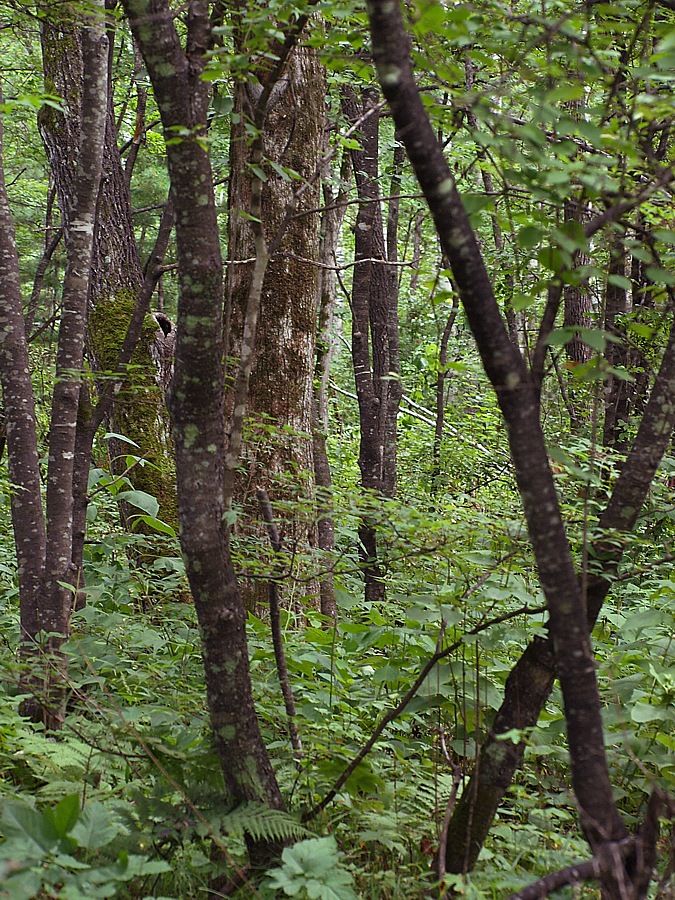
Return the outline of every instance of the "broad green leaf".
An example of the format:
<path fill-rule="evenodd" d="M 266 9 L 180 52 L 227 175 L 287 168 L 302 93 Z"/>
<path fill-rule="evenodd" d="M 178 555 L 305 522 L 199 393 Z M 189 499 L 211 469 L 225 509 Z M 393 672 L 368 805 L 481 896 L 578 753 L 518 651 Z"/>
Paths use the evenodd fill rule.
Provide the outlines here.
<path fill-rule="evenodd" d="M 543 230 L 537 226 L 533 225 L 527 225 L 520 229 L 516 237 L 517 246 L 523 249 L 532 249 L 539 245 L 544 235 Z"/>
<path fill-rule="evenodd" d="M 100 850 L 112 841 L 117 834 L 117 829 L 111 822 L 109 813 L 101 802 L 92 800 L 84 808 L 71 832 L 72 837 L 77 841 L 79 846 L 88 850 Z"/>
<path fill-rule="evenodd" d="M 126 501 L 131 505 L 141 510 L 149 516 L 155 518 L 159 510 L 159 504 L 155 497 L 143 491 L 138 490 L 120 491 L 116 496 L 116 499 Z"/>

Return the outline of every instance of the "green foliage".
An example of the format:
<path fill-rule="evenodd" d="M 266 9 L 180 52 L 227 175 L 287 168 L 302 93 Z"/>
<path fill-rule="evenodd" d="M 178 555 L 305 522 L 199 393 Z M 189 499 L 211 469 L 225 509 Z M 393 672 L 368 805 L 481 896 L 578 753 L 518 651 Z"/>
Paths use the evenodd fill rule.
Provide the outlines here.
<path fill-rule="evenodd" d="M 268 876 L 261 888 L 262 896 L 279 897 L 284 896 L 295 897 L 299 900 L 357 900 L 358 896 L 352 888 L 353 876 L 341 866 L 340 856 L 334 837 L 303 840 L 282 852 L 282 865 L 269 871 Z"/>
<path fill-rule="evenodd" d="M 5 800 L 0 818 L 0 832 L 5 839 L 0 845 L 0 895 L 11 900 L 30 900 L 45 891 L 58 891 L 58 896 L 71 900 L 83 900 L 87 897 L 108 897 L 116 895 L 119 884 L 168 871 L 170 867 L 166 861 L 150 861 L 145 856 L 131 855 L 122 849 L 116 854 L 111 846 L 122 829 L 101 802 L 92 801 L 81 810 L 80 795 L 74 794 L 63 798 L 56 806 L 37 810 L 23 800 Z"/>

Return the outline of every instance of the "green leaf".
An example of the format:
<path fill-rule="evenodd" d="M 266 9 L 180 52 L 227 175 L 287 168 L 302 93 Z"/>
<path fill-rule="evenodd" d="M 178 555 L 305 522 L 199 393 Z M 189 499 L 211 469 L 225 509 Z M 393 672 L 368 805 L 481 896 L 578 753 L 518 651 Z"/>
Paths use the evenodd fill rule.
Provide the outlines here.
<path fill-rule="evenodd" d="M 118 830 L 111 822 L 109 813 L 101 802 L 92 800 L 85 807 L 80 814 L 77 822 L 72 829 L 71 834 L 81 848 L 88 850 L 99 850 L 107 845 L 116 837 Z"/>
<path fill-rule="evenodd" d="M 22 801 L 10 799 L 4 802 L 4 806 L 0 820 L 0 829 L 7 840 L 19 845 L 26 856 L 35 859 L 40 859 L 55 848 L 60 840 L 52 822 L 45 818 L 42 813 L 34 809 Z"/>
<path fill-rule="evenodd" d="M 537 226 L 533 225 L 527 225 L 520 229 L 516 237 L 517 246 L 523 249 L 532 249 L 539 245 L 544 235 L 543 230 Z"/>
<path fill-rule="evenodd" d="M 615 274 L 610 274 L 607 279 L 607 283 L 628 291 L 632 289 L 632 284 L 630 280 L 626 277 L 621 275 Z"/>
<path fill-rule="evenodd" d="M 661 720 L 665 718 L 665 710 L 647 703 L 637 702 L 631 711 L 631 720 L 637 723 L 647 723 L 653 721 Z"/>
<path fill-rule="evenodd" d="M 157 518 L 149 515 L 139 515 L 134 517 L 133 526 L 135 530 L 137 523 L 142 523 L 156 532 L 176 538 L 176 531 L 168 524 Z"/>
<path fill-rule="evenodd" d="M 53 811 L 53 824 L 59 837 L 65 837 L 72 829 L 79 817 L 80 811 L 80 798 L 78 794 L 73 794 L 62 799 Z"/>
<path fill-rule="evenodd" d="M 141 510 L 149 516 L 155 518 L 159 510 L 159 504 L 155 497 L 143 491 L 138 490 L 120 491 L 115 498 L 119 500 L 124 500 L 133 506 Z"/>
<path fill-rule="evenodd" d="M 109 432 L 103 435 L 104 440 L 114 439 L 130 445 L 136 448 L 140 449 L 139 445 L 132 440 L 120 434 L 112 432 Z"/>

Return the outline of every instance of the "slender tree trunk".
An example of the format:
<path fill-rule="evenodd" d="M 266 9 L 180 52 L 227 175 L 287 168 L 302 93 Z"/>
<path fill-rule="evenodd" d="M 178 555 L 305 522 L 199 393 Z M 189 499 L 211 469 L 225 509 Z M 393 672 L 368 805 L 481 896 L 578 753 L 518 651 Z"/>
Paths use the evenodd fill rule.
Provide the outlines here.
<path fill-rule="evenodd" d="M 143 289 L 144 279 L 134 232 L 127 176 L 122 166 L 116 142 L 117 132 L 112 101 L 112 88 L 109 80 L 106 101 L 106 123 L 103 168 L 105 172 L 96 213 L 93 274 L 89 296 L 90 311 L 86 337 L 87 357 L 95 372 L 114 372 L 126 333 Z M 106 415 L 113 432 L 121 434 L 138 444 L 138 452 L 150 464 L 136 467 L 133 474 L 134 487 L 155 496 L 160 504 L 160 518 L 177 528 L 174 463 L 167 416 L 154 359 L 162 342 L 162 333 L 156 320 L 148 315 L 144 323 L 133 359 L 134 376 L 119 381 L 111 410 Z M 67 99 L 65 114 L 47 106 L 40 111 L 39 124 L 57 191 L 63 225 L 69 229 L 73 186 L 71 158 L 73 146 L 77 146 L 83 125 L 81 101 L 82 51 L 77 22 L 77 10 L 66 6 L 56 11 L 46 7 L 41 26 L 41 34 L 45 83 L 48 90 Z M 79 478 L 74 485 L 76 506 L 81 518 L 86 510 L 86 486 L 91 448 L 86 445 L 95 438 L 93 432 L 80 441 Z M 119 472 L 125 469 L 129 446 L 113 440 L 110 444 L 113 470 Z M 85 406 L 80 421 L 85 425 L 89 414 Z M 120 510 L 128 528 L 127 508 Z M 82 558 L 74 558 L 73 563 L 79 570 Z"/>
<path fill-rule="evenodd" d="M 608 341 L 605 351 L 605 360 L 615 370 L 628 365 L 628 354 L 623 318 L 628 310 L 628 296 L 625 286 L 611 282 L 612 276 L 626 277 L 626 254 L 622 236 L 618 236 L 610 248 L 610 257 L 608 271 L 608 282 L 606 287 L 604 329 L 613 340 Z M 627 449 L 628 441 L 627 430 L 629 415 L 629 386 L 627 380 L 621 378 L 611 370 L 606 376 L 604 391 L 603 445 L 624 453 Z"/>
<path fill-rule="evenodd" d="M 549 610 L 554 659 L 563 694 L 574 791 L 580 806 L 582 827 L 593 851 L 628 834 L 613 799 L 604 750 L 601 714 L 592 652 L 588 635 L 587 612 L 603 601 L 607 588 L 589 584 L 587 599 L 583 594 L 574 569 L 561 518 L 539 421 L 537 387 L 503 326 L 479 250 L 453 180 L 417 92 L 409 55 L 409 44 L 399 6 L 383 0 L 374 0 L 369 9 L 375 61 L 384 91 L 435 220 L 444 251 L 448 257 L 486 371 L 494 386 L 508 430 L 512 457 L 539 574 Z M 675 406 L 667 396 L 675 389 L 675 358 L 667 352 L 661 374 L 655 417 L 661 418 L 658 426 L 645 414 L 635 444 L 620 477 L 601 525 L 631 524 L 641 505 L 629 502 L 644 496 L 659 457 L 666 445 L 663 438 L 664 419 L 675 417 Z M 622 897 L 644 874 L 640 865 L 629 875 L 634 860 L 600 875 L 605 897 Z M 657 444 L 642 443 L 647 436 Z"/>
<path fill-rule="evenodd" d="M 445 415 L 445 385 L 448 373 L 447 368 L 448 344 L 456 319 L 459 309 L 459 297 L 454 293 L 452 308 L 446 323 L 440 342 L 438 368 L 436 387 L 436 401 L 434 435 L 432 458 L 432 473 L 431 480 L 433 493 L 437 494 L 440 490 L 442 441 Z"/>
<path fill-rule="evenodd" d="M 329 426 L 328 417 L 328 382 L 333 349 L 333 317 L 337 291 L 337 250 L 346 208 L 348 168 L 348 157 L 345 152 L 341 169 L 341 183 L 336 195 L 328 183 L 323 185 L 324 210 L 321 217 L 319 292 L 320 298 L 316 346 L 316 360 L 314 380 L 313 431 L 313 452 L 317 499 L 318 520 L 317 525 L 319 550 L 326 553 L 328 567 L 332 564 L 331 556 L 335 546 L 335 532 L 332 503 L 332 479 L 326 444 Z M 322 614 L 335 620 L 337 613 L 333 576 L 330 568 L 320 574 L 320 598 Z"/>
<path fill-rule="evenodd" d="M 22 307 L 21 281 L 14 226 L 7 196 L 4 174 L 2 118 L 0 116 L 0 376 L 7 429 L 7 442 L 12 522 L 16 549 L 20 606 L 21 640 L 29 647 L 41 629 L 40 605 L 44 574 L 46 538 L 42 503 L 34 397 Z"/>
<path fill-rule="evenodd" d="M 591 312 L 591 298 L 587 279 L 577 285 L 565 285 L 563 293 L 564 315 L 564 328 L 588 328 L 592 327 Z M 581 407 L 582 397 L 573 377 L 568 382 L 567 390 L 569 401 L 570 427 L 573 434 L 581 434 L 588 421 Z M 579 332 L 575 333 L 565 346 L 565 353 L 568 361 L 573 367 L 588 362 L 591 357 L 591 351 Z M 564 207 L 564 221 L 577 221 L 583 228 L 584 220 L 584 207 L 578 201 L 567 200 Z M 576 261 L 579 267 L 590 264 L 590 259 L 584 254 L 578 251 Z"/>
<path fill-rule="evenodd" d="M 67 264 L 63 288 L 63 299 L 50 423 L 49 457 L 46 496 L 46 520 L 45 591 L 41 611 L 41 628 L 50 634 L 49 650 L 56 654 L 69 633 L 70 617 L 78 584 L 78 570 L 73 561 L 73 520 L 76 437 L 83 367 L 96 209 L 102 172 L 106 111 L 107 107 L 108 43 L 102 16 L 103 3 L 94 13 L 101 18 L 82 30 L 83 83 L 82 88 L 82 121 L 77 162 L 73 183 L 73 203 L 66 233 Z M 47 689 L 47 727 L 60 727 L 65 707 L 64 686 L 65 674 L 60 671 L 59 661 L 54 657 L 55 693 Z M 53 677 L 49 672 L 48 685 Z"/>
<path fill-rule="evenodd" d="M 343 109 L 351 122 L 359 124 L 361 147 L 351 151 L 359 204 L 355 232 L 355 262 L 351 301 L 352 323 L 352 355 L 360 421 L 359 467 L 363 489 L 374 497 L 378 495 L 393 496 L 396 484 L 395 422 L 401 395 L 399 364 L 396 274 L 388 266 L 378 184 L 379 116 L 375 109 L 378 95 L 375 90 L 365 89 L 359 101 L 352 90 L 343 89 Z M 366 600 L 378 602 L 384 600 L 385 590 L 382 568 L 378 556 L 376 528 L 370 517 L 364 517 L 359 530 L 363 562 Z"/>
<path fill-rule="evenodd" d="M 200 78 L 211 38 L 207 1 L 193 0 L 188 5 L 186 50 L 182 48 L 174 23 L 174 12 L 165 0 L 124 0 L 124 7 L 148 69 L 167 138 L 179 131 L 187 137 L 167 145 L 168 164 L 176 210 L 176 240 L 178 257 L 179 297 L 175 368 L 169 399 L 176 450 L 181 547 L 200 625 L 208 700 L 215 739 L 230 803 L 258 800 L 278 809 L 284 805 L 259 728 L 252 696 L 246 633 L 246 613 L 232 565 L 227 524 L 224 485 L 225 445 L 223 369 L 224 354 L 222 262 L 211 165 L 205 140 L 209 97 L 207 84 Z M 279 843 L 248 838 L 248 848 L 253 868 L 264 868 L 280 853 Z"/>

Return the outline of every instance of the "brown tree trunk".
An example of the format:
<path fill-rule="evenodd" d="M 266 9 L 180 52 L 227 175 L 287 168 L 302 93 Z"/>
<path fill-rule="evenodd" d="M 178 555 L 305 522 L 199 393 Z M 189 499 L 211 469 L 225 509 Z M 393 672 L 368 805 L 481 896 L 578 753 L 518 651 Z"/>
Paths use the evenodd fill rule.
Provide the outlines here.
<path fill-rule="evenodd" d="M 93 272 L 89 297 L 90 310 L 86 338 L 88 360 L 97 373 L 111 373 L 115 370 L 126 333 L 143 290 L 144 278 L 134 232 L 128 184 L 116 143 L 117 135 L 109 81 L 106 102 L 106 123 L 103 168 L 105 173 L 96 212 Z M 160 505 L 160 518 L 177 528 L 174 463 L 167 416 L 154 359 L 164 338 L 156 320 L 148 315 L 142 327 L 139 344 L 133 357 L 134 378 L 121 378 L 114 394 L 114 403 L 106 415 L 112 431 L 123 435 L 139 446 L 136 453 L 151 464 L 136 467 L 131 476 L 135 487 L 155 497 Z M 70 226 L 72 188 L 72 147 L 78 145 L 83 125 L 83 113 L 80 101 L 82 73 L 82 50 L 77 24 L 77 9 L 65 7 L 56 14 L 48 8 L 41 22 L 41 35 L 45 84 L 52 93 L 68 98 L 65 114 L 47 106 L 40 111 L 39 124 L 57 191 L 63 225 Z M 93 436 L 93 432 L 79 441 L 79 480 L 74 484 L 76 515 L 83 525 L 86 508 L 86 487 Z M 117 473 L 125 469 L 129 445 L 111 440 L 112 467 Z M 84 405 L 81 424 L 86 426 L 89 413 Z M 123 518 L 127 519 L 128 509 L 122 508 Z M 72 560 L 78 570 L 82 561 Z"/>
<path fill-rule="evenodd" d="M 46 537 L 42 505 L 34 395 L 22 307 L 21 281 L 14 226 L 7 196 L 4 173 L 2 118 L 0 116 L 0 376 L 7 429 L 7 442 L 12 522 L 16 549 L 20 606 L 21 640 L 30 644 L 40 630 L 40 603 L 44 577 Z"/>
<path fill-rule="evenodd" d="M 393 496 L 396 486 L 396 419 L 401 396 L 400 369 L 398 341 L 398 277 L 394 266 L 388 266 L 378 184 L 379 136 L 378 92 L 372 89 L 363 90 L 360 100 L 353 91 L 344 88 L 342 102 L 344 111 L 351 122 L 358 125 L 361 147 L 350 150 L 359 203 L 355 231 L 355 261 L 351 301 L 352 325 L 352 356 L 360 424 L 359 466 L 363 490 L 373 496 Z M 378 556 L 376 527 L 371 517 L 365 516 L 359 529 L 364 576 L 366 600 L 380 602 L 385 595 L 382 566 Z"/>
<path fill-rule="evenodd" d="M 588 283 L 585 279 L 579 285 L 565 285 L 563 293 L 564 315 L 563 325 L 567 328 L 592 328 L 591 311 L 591 297 Z M 567 394 L 569 400 L 568 407 L 570 419 L 570 427 L 573 434 L 581 434 L 588 420 L 581 407 L 582 398 L 573 377 L 568 381 Z M 574 366 L 588 362 L 591 357 L 591 351 L 579 332 L 575 332 L 572 338 L 565 345 L 565 352 L 569 363 Z M 577 221 L 582 227 L 584 222 L 584 207 L 577 201 L 570 200 L 565 203 L 564 212 L 565 221 Z M 579 252 L 576 259 L 577 266 L 589 265 L 590 261 L 586 255 Z"/>
<path fill-rule="evenodd" d="M 436 384 L 436 400 L 434 436 L 432 455 L 432 473 L 431 477 L 432 493 L 436 494 L 440 491 L 442 442 L 445 416 L 445 384 L 448 373 L 447 368 L 448 344 L 459 309 L 459 297 L 454 293 L 452 308 L 445 325 L 440 343 L 439 352 L 438 370 Z"/>
<path fill-rule="evenodd" d="M 107 90 L 108 43 L 102 18 L 103 4 L 94 13 L 94 20 L 82 29 L 82 123 L 76 169 L 74 173 L 71 215 L 66 227 L 66 247 L 67 259 L 50 423 L 49 457 L 46 496 L 46 522 L 45 591 L 41 606 L 41 628 L 51 634 L 49 649 L 54 656 L 47 680 L 45 716 L 47 727 L 60 727 L 65 709 L 64 674 L 56 654 L 69 633 L 70 617 L 78 586 L 79 567 L 73 562 L 75 457 L 89 294 L 93 262 L 94 226 L 102 172 Z"/>
<path fill-rule="evenodd" d="M 238 479 L 234 498 L 244 511 L 234 534 L 263 536 L 266 528 L 259 518 L 256 487 L 266 490 L 274 508 L 296 502 L 296 510 L 285 514 L 280 527 L 286 548 L 301 556 L 316 546 L 316 530 L 310 505 L 314 495 L 313 423 L 312 419 L 315 342 L 319 304 L 319 281 L 320 181 L 317 176 L 322 145 L 326 86 L 324 71 L 313 49 L 298 47 L 292 52 L 271 92 L 267 105 L 265 130 L 263 135 L 265 175 L 261 200 L 263 238 L 273 251 L 264 275 L 249 389 L 249 439 L 245 441 L 243 459 L 246 474 Z M 254 272 L 255 237 L 247 216 L 253 191 L 252 150 L 245 126 L 264 87 L 251 81 L 235 86 L 235 114 L 240 120 L 232 126 L 229 196 L 229 260 L 227 277 L 228 359 L 240 358 L 247 306 Z M 306 565 L 302 588 L 293 599 L 299 605 L 319 606 L 319 584 Z M 260 611 L 266 606 L 267 585 L 253 579 L 243 586 L 248 608 Z M 234 391 L 230 391 L 226 408 L 234 407 Z M 257 72 L 263 85 L 267 76 L 262 69 Z M 307 185 L 298 199 L 298 183 Z M 266 440 L 259 441 L 261 427 Z"/>
<path fill-rule="evenodd" d="M 179 131 L 188 136 L 167 146 L 169 172 L 176 209 L 176 239 L 178 258 L 179 294 L 175 368 L 169 399 L 176 450 L 181 547 L 199 621 L 211 720 L 229 802 L 259 801 L 280 809 L 284 805 L 259 729 L 252 695 L 246 632 L 246 612 L 233 568 L 226 520 L 223 362 L 224 358 L 222 264 L 211 164 L 205 140 L 209 97 L 207 83 L 200 78 L 211 39 L 208 3 L 194 0 L 188 4 L 186 47 L 184 51 L 174 24 L 174 11 L 165 0 L 124 0 L 124 7 L 148 69 L 167 138 Z M 278 842 L 247 838 L 253 868 L 266 868 L 281 850 Z M 152 30 L 145 24 L 152 19 Z"/>
<path fill-rule="evenodd" d="M 589 584 L 586 598 L 575 574 L 560 514 L 540 425 L 536 383 L 504 329 L 480 252 L 446 162 L 419 97 L 410 62 L 410 46 L 398 4 L 374 0 L 369 8 L 374 55 L 383 89 L 433 215 L 487 373 L 494 386 L 508 430 L 512 457 L 541 583 L 547 601 L 555 665 L 563 693 L 574 791 L 580 806 L 582 826 L 593 852 L 628 835 L 613 799 L 604 750 L 601 714 L 586 612 L 596 616 L 609 585 L 605 577 Z M 675 410 L 671 399 L 675 390 L 675 339 L 672 335 L 654 391 L 634 444 L 601 522 L 601 527 L 631 528 L 668 440 Z M 635 858 L 599 875 L 605 897 L 623 897 L 632 885 L 644 882 L 645 868 Z M 608 575 L 616 563 L 609 544 L 605 549 Z"/>
<path fill-rule="evenodd" d="M 628 352 L 623 318 L 628 311 L 628 297 L 626 289 L 623 285 L 612 283 L 612 276 L 626 278 L 626 253 L 621 235 L 611 244 L 605 300 L 604 329 L 613 340 L 608 340 L 605 350 L 605 360 L 613 370 L 626 367 L 628 363 Z M 628 443 L 627 429 L 629 417 L 629 385 L 627 380 L 621 378 L 612 370 L 606 374 L 604 393 L 603 445 L 625 453 Z"/>

